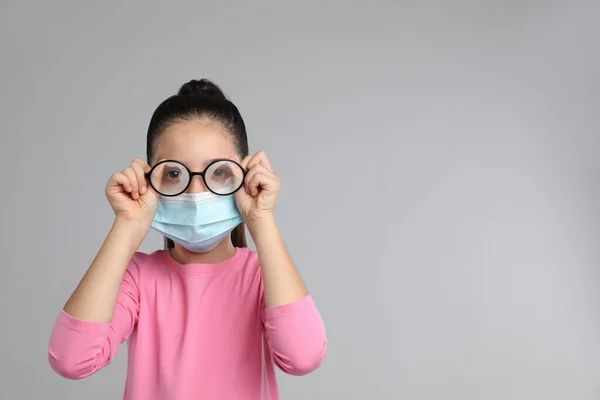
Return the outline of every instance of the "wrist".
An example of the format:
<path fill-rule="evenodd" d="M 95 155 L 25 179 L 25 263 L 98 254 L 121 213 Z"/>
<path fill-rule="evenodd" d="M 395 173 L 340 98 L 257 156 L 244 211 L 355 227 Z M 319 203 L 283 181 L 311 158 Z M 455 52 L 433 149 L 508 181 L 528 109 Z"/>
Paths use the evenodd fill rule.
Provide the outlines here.
<path fill-rule="evenodd" d="M 260 234 L 261 232 L 271 230 L 277 227 L 274 215 L 271 214 L 256 220 L 248 221 L 245 223 L 248 230 L 254 239 L 256 234 Z"/>
<path fill-rule="evenodd" d="M 112 233 L 121 237 L 126 240 L 131 242 L 132 245 L 136 247 L 139 246 L 146 236 L 151 224 L 145 221 L 136 221 L 128 220 L 120 217 L 116 217 L 114 221 L 111 230 Z"/>
<path fill-rule="evenodd" d="M 153 221 L 151 220 L 133 220 L 117 214 L 115 217 L 113 224 L 118 226 L 129 227 L 132 229 L 148 229 L 151 225 Z"/>

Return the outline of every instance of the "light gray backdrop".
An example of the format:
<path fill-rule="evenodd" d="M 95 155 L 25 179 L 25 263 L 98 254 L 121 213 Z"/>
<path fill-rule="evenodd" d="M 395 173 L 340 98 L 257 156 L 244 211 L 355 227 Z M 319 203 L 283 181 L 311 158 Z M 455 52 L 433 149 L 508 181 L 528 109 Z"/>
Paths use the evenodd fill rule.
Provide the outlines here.
<path fill-rule="evenodd" d="M 600 158 L 599 1 L 444 1 L 165 2 L 3 1 L 0 13 L 0 92 L 2 233 L 0 295 L 0 399 L 120 399 L 127 365 L 124 346 L 115 363 L 89 379 L 74 382 L 58 377 L 47 364 L 47 343 L 55 317 L 93 258 L 111 224 L 112 212 L 102 193 L 108 177 L 138 156 L 144 156 L 146 128 L 155 106 L 190 78 L 208 77 L 219 83 L 238 105 L 247 122 L 252 150 L 265 150 L 283 182 L 277 221 L 321 311 L 328 329 L 329 354 L 320 370 L 302 379 L 280 375 L 282 399 L 379 399 L 592 400 L 600 397 L 600 304 L 598 264 L 600 260 Z M 154 231 L 141 248 L 148 252 L 162 245 Z"/>

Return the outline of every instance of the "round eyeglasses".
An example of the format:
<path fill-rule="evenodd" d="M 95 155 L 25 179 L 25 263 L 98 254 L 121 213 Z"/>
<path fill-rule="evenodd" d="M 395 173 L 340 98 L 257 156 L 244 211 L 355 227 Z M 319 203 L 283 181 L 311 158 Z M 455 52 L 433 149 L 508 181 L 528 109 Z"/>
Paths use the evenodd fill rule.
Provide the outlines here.
<path fill-rule="evenodd" d="M 145 176 L 154 190 L 161 195 L 170 197 L 179 195 L 185 192 L 188 188 L 194 175 L 199 175 L 203 178 L 204 183 L 208 190 L 215 194 L 224 196 L 232 194 L 241 188 L 244 180 L 247 173 L 242 166 L 233 160 L 225 159 L 218 159 L 213 161 L 201 172 L 192 172 L 183 163 L 173 160 L 165 160 L 155 164 L 152 168 Z"/>

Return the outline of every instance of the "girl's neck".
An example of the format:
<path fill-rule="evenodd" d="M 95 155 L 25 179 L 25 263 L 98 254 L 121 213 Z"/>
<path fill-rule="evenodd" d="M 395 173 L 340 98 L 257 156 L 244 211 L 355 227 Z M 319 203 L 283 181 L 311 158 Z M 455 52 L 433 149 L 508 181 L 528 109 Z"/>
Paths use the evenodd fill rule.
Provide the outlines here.
<path fill-rule="evenodd" d="M 213 249 L 205 253 L 195 253 L 188 250 L 177 244 L 176 243 L 174 248 L 170 250 L 172 258 L 180 264 L 184 265 L 187 264 L 214 264 L 226 261 L 231 258 L 236 254 L 236 250 L 232 243 L 231 238 L 227 238 L 221 242 Z"/>

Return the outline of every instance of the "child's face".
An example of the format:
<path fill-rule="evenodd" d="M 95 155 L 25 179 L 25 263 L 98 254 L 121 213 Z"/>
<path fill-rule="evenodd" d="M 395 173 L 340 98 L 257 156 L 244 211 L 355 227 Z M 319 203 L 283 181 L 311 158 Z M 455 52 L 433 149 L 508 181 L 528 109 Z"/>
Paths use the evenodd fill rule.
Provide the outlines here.
<path fill-rule="evenodd" d="M 171 126 L 161 134 L 158 140 L 154 156 L 151 162 L 151 166 L 165 159 L 180 161 L 193 172 L 203 171 L 212 160 L 225 158 L 241 162 L 237 153 L 230 134 L 219 123 L 195 120 L 178 123 Z M 208 190 L 200 176 L 194 176 L 186 193 L 200 193 Z"/>

